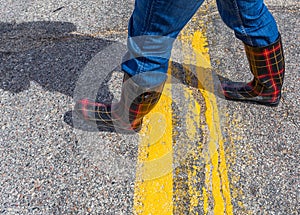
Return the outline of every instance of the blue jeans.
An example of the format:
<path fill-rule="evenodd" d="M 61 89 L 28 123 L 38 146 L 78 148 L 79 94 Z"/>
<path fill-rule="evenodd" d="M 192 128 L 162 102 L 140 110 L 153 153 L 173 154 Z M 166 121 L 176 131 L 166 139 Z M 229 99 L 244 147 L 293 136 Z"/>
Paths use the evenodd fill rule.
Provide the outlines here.
<path fill-rule="evenodd" d="M 128 51 L 123 60 L 122 66 L 122 70 L 133 76 L 139 74 L 138 82 L 141 85 L 149 86 L 161 83 L 165 79 L 168 67 L 168 63 L 171 53 L 172 45 L 178 34 L 200 7 L 204 0 L 136 0 L 134 10 L 129 21 L 128 30 L 128 42 L 127 40 Z M 217 0 L 217 4 L 220 15 L 227 26 L 233 30 L 237 38 L 246 44 L 252 46 L 261 47 L 269 45 L 276 41 L 279 35 L 276 23 L 273 17 L 263 2 L 263 0 Z"/>

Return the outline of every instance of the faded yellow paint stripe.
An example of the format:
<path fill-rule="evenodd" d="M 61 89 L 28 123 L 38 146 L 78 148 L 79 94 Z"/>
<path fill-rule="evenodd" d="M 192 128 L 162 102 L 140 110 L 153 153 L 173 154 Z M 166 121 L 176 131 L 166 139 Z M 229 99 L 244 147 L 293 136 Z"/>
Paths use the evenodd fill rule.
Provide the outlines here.
<path fill-rule="evenodd" d="M 206 185 L 209 185 L 210 181 L 210 177 L 209 172 L 211 168 L 209 164 L 207 166 L 206 164 L 205 171 L 205 182 L 206 188 L 204 185 L 202 189 L 203 195 L 203 207 L 204 215 L 208 214 L 209 202 L 209 196 L 207 190 L 206 186 L 207 188 L 208 186 Z"/>
<path fill-rule="evenodd" d="M 173 170 L 172 166 L 173 160 L 172 137 L 172 109 L 171 88 L 170 84 L 166 84 L 161 99 L 154 109 L 144 118 L 144 125 L 142 130 L 140 133 L 140 140 L 138 160 L 135 186 L 134 207 L 133 206 L 134 214 L 159 215 L 170 215 L 173 211 Z"/>
<path fill-rule="evenodd" d="M 233 214 L 233 210 L 231 202 L 231 197 L 230 193 L 228 176 L 224 148 L 224 142 L 223 137 L 221 132 L 219 115 L 217 102 L 216 98 L 212 92 L 214 92 L 214 87 L 212 74 L 208 72 L 203 72 L 197 68 L 197 77 L 201 80 L 205 80 L 205 83 L 199 83 L 199 88 L 205 101 L 206 109 L 205 115 L 210 135 L 209 145 L 207 157 L 207 169 L 211 166 L 211 170 L 212 193 L 214 200 L 214 214 Z M 200 47 L 199 49 L 199 44 L 207 44 L 206 38 L 204 32 L 198 31 L 194 33 L 192 40 L 193 48 L 196 53 L 196 62 L 197 66 L 201 65 L 204 58 L 210 65 L 210 59 L 208 53 L 208 48 Z M 206 207 L 203 211 L 207 211 Z M 210 174 L 207 171 L 206 174 Z"/>
<path fill-rule="evenodd" d="M 185 100 L 188 104 L 187 105 L 187 113 L 185 118 L 186 130 L 188 138 L 193 141 L 199 139 L 199 135 L 200 119 L 200 112 L 201 108 L 199 104 L 194 98 L 192 91 L 187 88 L 184 88 L 184 92 Z M 189 214 L 197 214 L 194 209 L 195 208 L 199 205 L 199 203 L 201 195 L 201 190 L 196 186 L 197 182 L 197 173 L 202 168 L 196 165 L 193 165 L 189 167 L 187 172 L 188 176 L 188 189 L 187 194 L 191 197 L 190 199 L 189 210 Z M 199 142 L 195 147 L 193 152 L 189 152 L 189 156 L 193 156 L 196 159 L 197 156 L 199 156 L 198 152 L 201 151 L 202 143 Z"/>
<path fill-rule="evenodd" d="M 214 89 L 213 77 L 210 71 L 211 67 L 207 39 L 204 30 L 200 31 L 193 31 L 189 28 L 185 28 L 180 37 L 184 44 L 192 47 L 193 57 L 185 56 L 185 63 L 189 65 L 194 65 L 196 69 L 194 69 L 198 78 L 198 87 L 205 101 L 205 119 L 208 129 L 208 134 L 210 136 L 205 138 L 209 140 L 206 143 L 207 150 L 204 156 L 206 160 L 205 173 L 205 185 L 202 189 L 203 205 L 203 213 L 208 214 L 210 209 L 213 209 L 214 214 L 233 214 L 227 169 L 224 147 L 224 140 L 221 132 L 219 115 L 217 102 L 214 93 L 213 95 Z M 194 24 L 197 23 L 197 26 L 203 26 L 203 24 L 195 19 L 193 19 Z M 194 196 L 199 196 L 199 193 L 194 192 Z M 213 199 L 213 205 L 211 203 L 210 199 Z M 189 188 L 189 190 L 193 190 L 193 188 Z"/>
<path fill-rule="evenodd" d="M 201 112 L 201 108 L 200 104 L 196 101 L 192 91 L 187 87 L 183 86 L 185 103 L 187 103 L 186 105 L 185 128 L 187 136 L 195 145 L 190 148 L 194 151 L 189 151 L 188 157 L 193 157 L 191 158 L 195 161 L 199 158 L 199 154 L 202 150 L 203 145 L 200 141 L 200 137 L 199 128 L 201 127 L 200 116 Z M 197 165 L 196 161 L 195 164 L 190 163 L 187 169 L 187 180 L 188 190 L 185 191 L 181 190 L 182 193 L 178 192 L 175 194 L 185 196 L 189 196 L 189 202 L 188 208 L 183 206 L 187 211 L 177 211 L 181 214 L 200 214 L 197 210 L 202 199 L 201 189 L 197 186 L 199 178 L 197 172 L 202 171 L 202 167 Z M 179 38 L 182 44 L 182 52 L 184 56 L 183 62 L 185 69 L 189 70 L 188 65 L 194 61 L 193 56 L 190 51 L 192 51 L 188 48 L 189 44 L 189 38 L 185 37 L 185 29 Z M 191 76 L 187 72 L 185 76 L 185 81 L 188 83 L 192 83 L 193 81 Z M 177 204 L 181 204 L 178 201 Z"/>

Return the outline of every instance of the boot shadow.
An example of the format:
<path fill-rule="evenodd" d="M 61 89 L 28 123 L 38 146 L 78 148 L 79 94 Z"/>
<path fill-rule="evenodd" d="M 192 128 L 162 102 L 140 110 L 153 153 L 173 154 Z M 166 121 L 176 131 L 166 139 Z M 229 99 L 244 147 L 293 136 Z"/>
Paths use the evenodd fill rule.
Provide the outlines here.
<path fill-rule="evenodd" d="M 72 110 L 67 112 L 64 115 L 64 122 L 66 123 L 70 126 L 76 129 L 78 129 L 82 131 L 93 132 L 103 132 L 116 133 L 126 135 L 133 135 L 138 133 L 139 132 L 131 131 L 126 131 L 121 129 L 109 128 L 100 123 L 88 123 L 82 119 Z"/>
<path fill-rule="evenodd" d="M 175 62 L 171 62 L 172 67 L 172 71 L 171 73 L 173 80 L 171 81 L 176 82 L 177 82 L 186 86 L 189 87 L 195 88 L 195 89 L 207 91 L 211 93 L 220 98 L 225 99 L 224 95 L 222 93 L 221 89 L 221 84 L 226 81 L 231 81 L 227 78 L 222 76 L 217 73 L 211 68 L 207 68 L 201 67 L 191 64 L 182 64 Z"/>
<path fill-rule="evenodd" d="M 126 46 L 117 42 L 80 34 L 76 33 L 76 26 L 72 23 L 66 22 L 38 21 L 40 22 L 8 23 L 0 22 L 0 89 L 18 94 L 29 89 L 31 82 L 36 83 L 45 90 L 52 92 L 58 92 L 71 97 L 77 96 L 76 87 L 81 84 L 84 85 L 80 79 L 86 68 L 95 56 L 112 45 L 116 45 L 121 48 Z M 114 98 L 112 93 L 107 89 L 106 80 L 100 80 L 104 84 L 96 83 L 98 89 L 99 87 L 98 99 L 102 101 L 111 102 Z M 70 119 L 70 113 L 65 113 L 64 120 L 68 125 L 74 126 Z M 88 82 L 95 79 L 90 76 Z M 87 126 L 88 130 L 93 130 L 93 128 Z M 107 75 L 106 79 L 110 77 L 111 73 Z M 119 68 L 113 68 L 113 70 L 119 70 Z M 86 129 L 86 127 L 86 126 L 80 128 Z"/>

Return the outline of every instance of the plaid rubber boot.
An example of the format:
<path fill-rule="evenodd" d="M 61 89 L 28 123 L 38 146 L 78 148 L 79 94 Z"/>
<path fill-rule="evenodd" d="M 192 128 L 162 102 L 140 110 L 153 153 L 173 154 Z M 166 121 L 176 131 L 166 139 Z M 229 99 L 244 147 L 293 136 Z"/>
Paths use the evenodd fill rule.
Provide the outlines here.
<path fill-rule="evenodd" d="M 265 105 L 272 106 L 278 106 L 281 96 L 281 90 L 283 83 L 284 78 L 285 66 L 283 51 L 282 47 L 281 38 L 279 37 L 277 41 L 269 46 L 263 47 L 252 47 L 245 44 L 245 49 L 246 53 L 249 63 L 251 71 L 255 78 L 249 83 L 233 82 L 226 81 L 221 83 L 224 96 L 230 100 L 241 100 L 254 102 Z"/>
<path fill-rule="evenodd" d="M 77 102 L 74 109 L 78 116 L 88 122 L 95 123 L 100 128 L 107 128 L 116 131 L 128 132 L 132 131 L 137 132 L 141 129 L 143 117 L 151 111 L 160 99 L 161 95 L 164 85 L 164 83 L 150 88 L 145 88 L 141 87 L 135 83 L 129 75 L 125 73 L 123 81 L 122 91 L 120 100 L 118 103 L 108 104 L 103 103 L 93 102 L 87 99 L 84 99 Z"/>

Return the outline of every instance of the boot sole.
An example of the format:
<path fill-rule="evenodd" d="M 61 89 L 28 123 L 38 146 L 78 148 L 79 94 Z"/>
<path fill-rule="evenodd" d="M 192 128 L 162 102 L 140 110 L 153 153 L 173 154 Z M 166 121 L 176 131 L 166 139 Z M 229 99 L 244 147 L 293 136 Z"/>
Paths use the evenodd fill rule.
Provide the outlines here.
<path fill-rule="evenodd" d="M 76 114 L 75 115 L 86 123 L 91 126 L 96 126 L 99 131 L 101 131 L 101 129 L 107 129 L 112 131 L 113 132 L 117 132 L 125 134 L 130 134 L 137 133 L 141 130 L 142 126 L 143 125 L 141 125 L 135 129 L 125 129 L 121 127 L 117 127 L 113 126 L 113 124 L 111 125 L 100 120 L 97 121 L 97 120 L 94 121 L 85 119 L 81 113 L 81 112 L 75 110 L 72 112 Z"/>
<path fill-rule="evenodd" d="M 227 100 L 239 102 L 248 103 L 254 104 L 258 104 L 270 107 L 277 107 L 279 105 L 280 101 L 280 99 L 277 100 L 279 101 L 273 102 L 267 102 L 255 100 L 243 99 L 237 99 L 226 97 L 225 96 L 226 100 Z"/>

